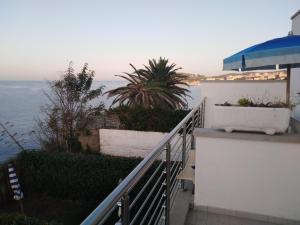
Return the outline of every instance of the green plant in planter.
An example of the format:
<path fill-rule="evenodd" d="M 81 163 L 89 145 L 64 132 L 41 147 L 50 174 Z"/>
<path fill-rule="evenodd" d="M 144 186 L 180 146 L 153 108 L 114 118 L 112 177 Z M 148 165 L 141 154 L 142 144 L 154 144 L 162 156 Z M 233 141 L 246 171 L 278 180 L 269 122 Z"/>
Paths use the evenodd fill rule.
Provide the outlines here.
<path fill-rule="evenodd" d="M 283 103 L 280 99 L 278 100 L 271 101 L 267 102 L 264 102 L 263 99 L 255 99 L 253 100 L 249 98 L 242 98 L 238 100 L 237 104 L 231 104 L 227 102 L 226 102 L 222 104 L 214 104 L 217 106 L 236 106 L 251 107 L 255 107 L 274 108 L 291 108 L 295 106 L 295 104 L 293 104 L 287 105 L 284 101 Z"/>
<path fill-rule="evenodd" d="M 238 100 L 238 105 L 241 106 L 249 106 L 253 105 L 253 102 L 250 100 L 246 98 L 242 98 Z"/>

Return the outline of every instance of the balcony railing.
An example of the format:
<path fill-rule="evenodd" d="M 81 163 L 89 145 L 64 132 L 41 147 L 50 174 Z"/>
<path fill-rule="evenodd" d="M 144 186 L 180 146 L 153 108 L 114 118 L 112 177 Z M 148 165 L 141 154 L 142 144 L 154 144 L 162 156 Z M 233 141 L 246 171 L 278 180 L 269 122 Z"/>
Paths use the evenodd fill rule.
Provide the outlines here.
<path fill-rule="evenodd" d="M 189 151 L 194 148 L 194 142 L 193 131 L 195 127 L 203 127 L 204 121 L 205 99 L 203 99 L 170 133 L 166 135 L 162 141 L 158 144 L 148 156 L 141 161 L 138 165 L 102 202 L 80 225 L 122 224 L 123 225 L 161 224 L 170 225 L 170 211 L 175 199 L 178 190 L 185 183 L 178 181 L 177 176 L 184 167 L 188 159 Z"/>

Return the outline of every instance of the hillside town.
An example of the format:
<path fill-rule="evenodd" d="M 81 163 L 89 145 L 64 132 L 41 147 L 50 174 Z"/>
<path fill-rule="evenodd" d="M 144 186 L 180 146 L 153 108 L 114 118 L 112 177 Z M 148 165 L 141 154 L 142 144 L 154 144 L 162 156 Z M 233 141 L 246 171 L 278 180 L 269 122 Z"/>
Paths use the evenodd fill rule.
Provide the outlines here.
<path fill-rule="evenodd" d="M 286 71 L 284 70 L 278 70 L 280 71 L 262 72 L 250 72 L 236 73 L 232 73 L 221 75 L 213 76 L 209 76 L 197 74 L 183 73 L 188 76 L 188 78 L 187 82 L 191 85 L 196 85 L 200 84 L 201 81 L 218 81 L 222 80 L 222 81 L 226 80 L 230 81 L 235 80 L 280 80 L 286 80 Z"/>

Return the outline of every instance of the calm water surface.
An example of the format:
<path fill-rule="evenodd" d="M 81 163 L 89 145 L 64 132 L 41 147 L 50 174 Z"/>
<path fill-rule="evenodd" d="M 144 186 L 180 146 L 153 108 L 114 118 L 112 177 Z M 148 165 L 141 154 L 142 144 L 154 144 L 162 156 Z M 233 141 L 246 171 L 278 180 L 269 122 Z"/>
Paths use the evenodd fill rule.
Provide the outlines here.
<path fill-rule="evenodd" d="M 47 99 L 44 95 L 45 91 L 49 91 L 48 85 L 46 81 L 0 81 L 0 122 L 4 123 L 8 122 L 14 126 L 8 128 L 13 134 L 17 133 L 18 140 L 23 140 L 22 142 L 24 147 L 30 149 L 35 149 L 39 147 L 38 143 L 36 143 L 30 134 L 35 128 L 35 122 L 38 117 L 41 116 L 40 110 L 41 106 L 47 103 Z M 5 160 L 14 155 L 18 152 L 17 147 L 6 142 L 7 139 L 1 141 L 4 137 L 0 137 L 0 162 L 1 161 Z M 101 85 L 105 85 L 105 91 L 124 85 L 126 83 L 122 81 L 94 81 L 93 88 L 95 88 Z M 190 88 L 192 99 L 188 99 L 190 108 L 200 100 L 200 86 L 191 86 Z M 111 99 L 107 99 L 106 96 L 102 96 L 91 104 L 98 102 L 99 101 L 103 101 L 106 107 L 109 107 L 112 101 Z"/>

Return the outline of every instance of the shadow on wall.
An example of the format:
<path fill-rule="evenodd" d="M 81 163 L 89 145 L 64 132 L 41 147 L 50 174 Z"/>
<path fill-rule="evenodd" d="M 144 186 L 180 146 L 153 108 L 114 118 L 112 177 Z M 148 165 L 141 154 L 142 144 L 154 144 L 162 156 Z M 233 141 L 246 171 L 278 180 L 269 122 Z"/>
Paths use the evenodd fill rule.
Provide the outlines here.
<path fill-rule="evenodd" d="M 290 123 L 292 131 L 292 132 L 299 133 L 300 133 L 300 120 L 299 120 L 295 118 L 291 118 L 291 122 Z"/>

